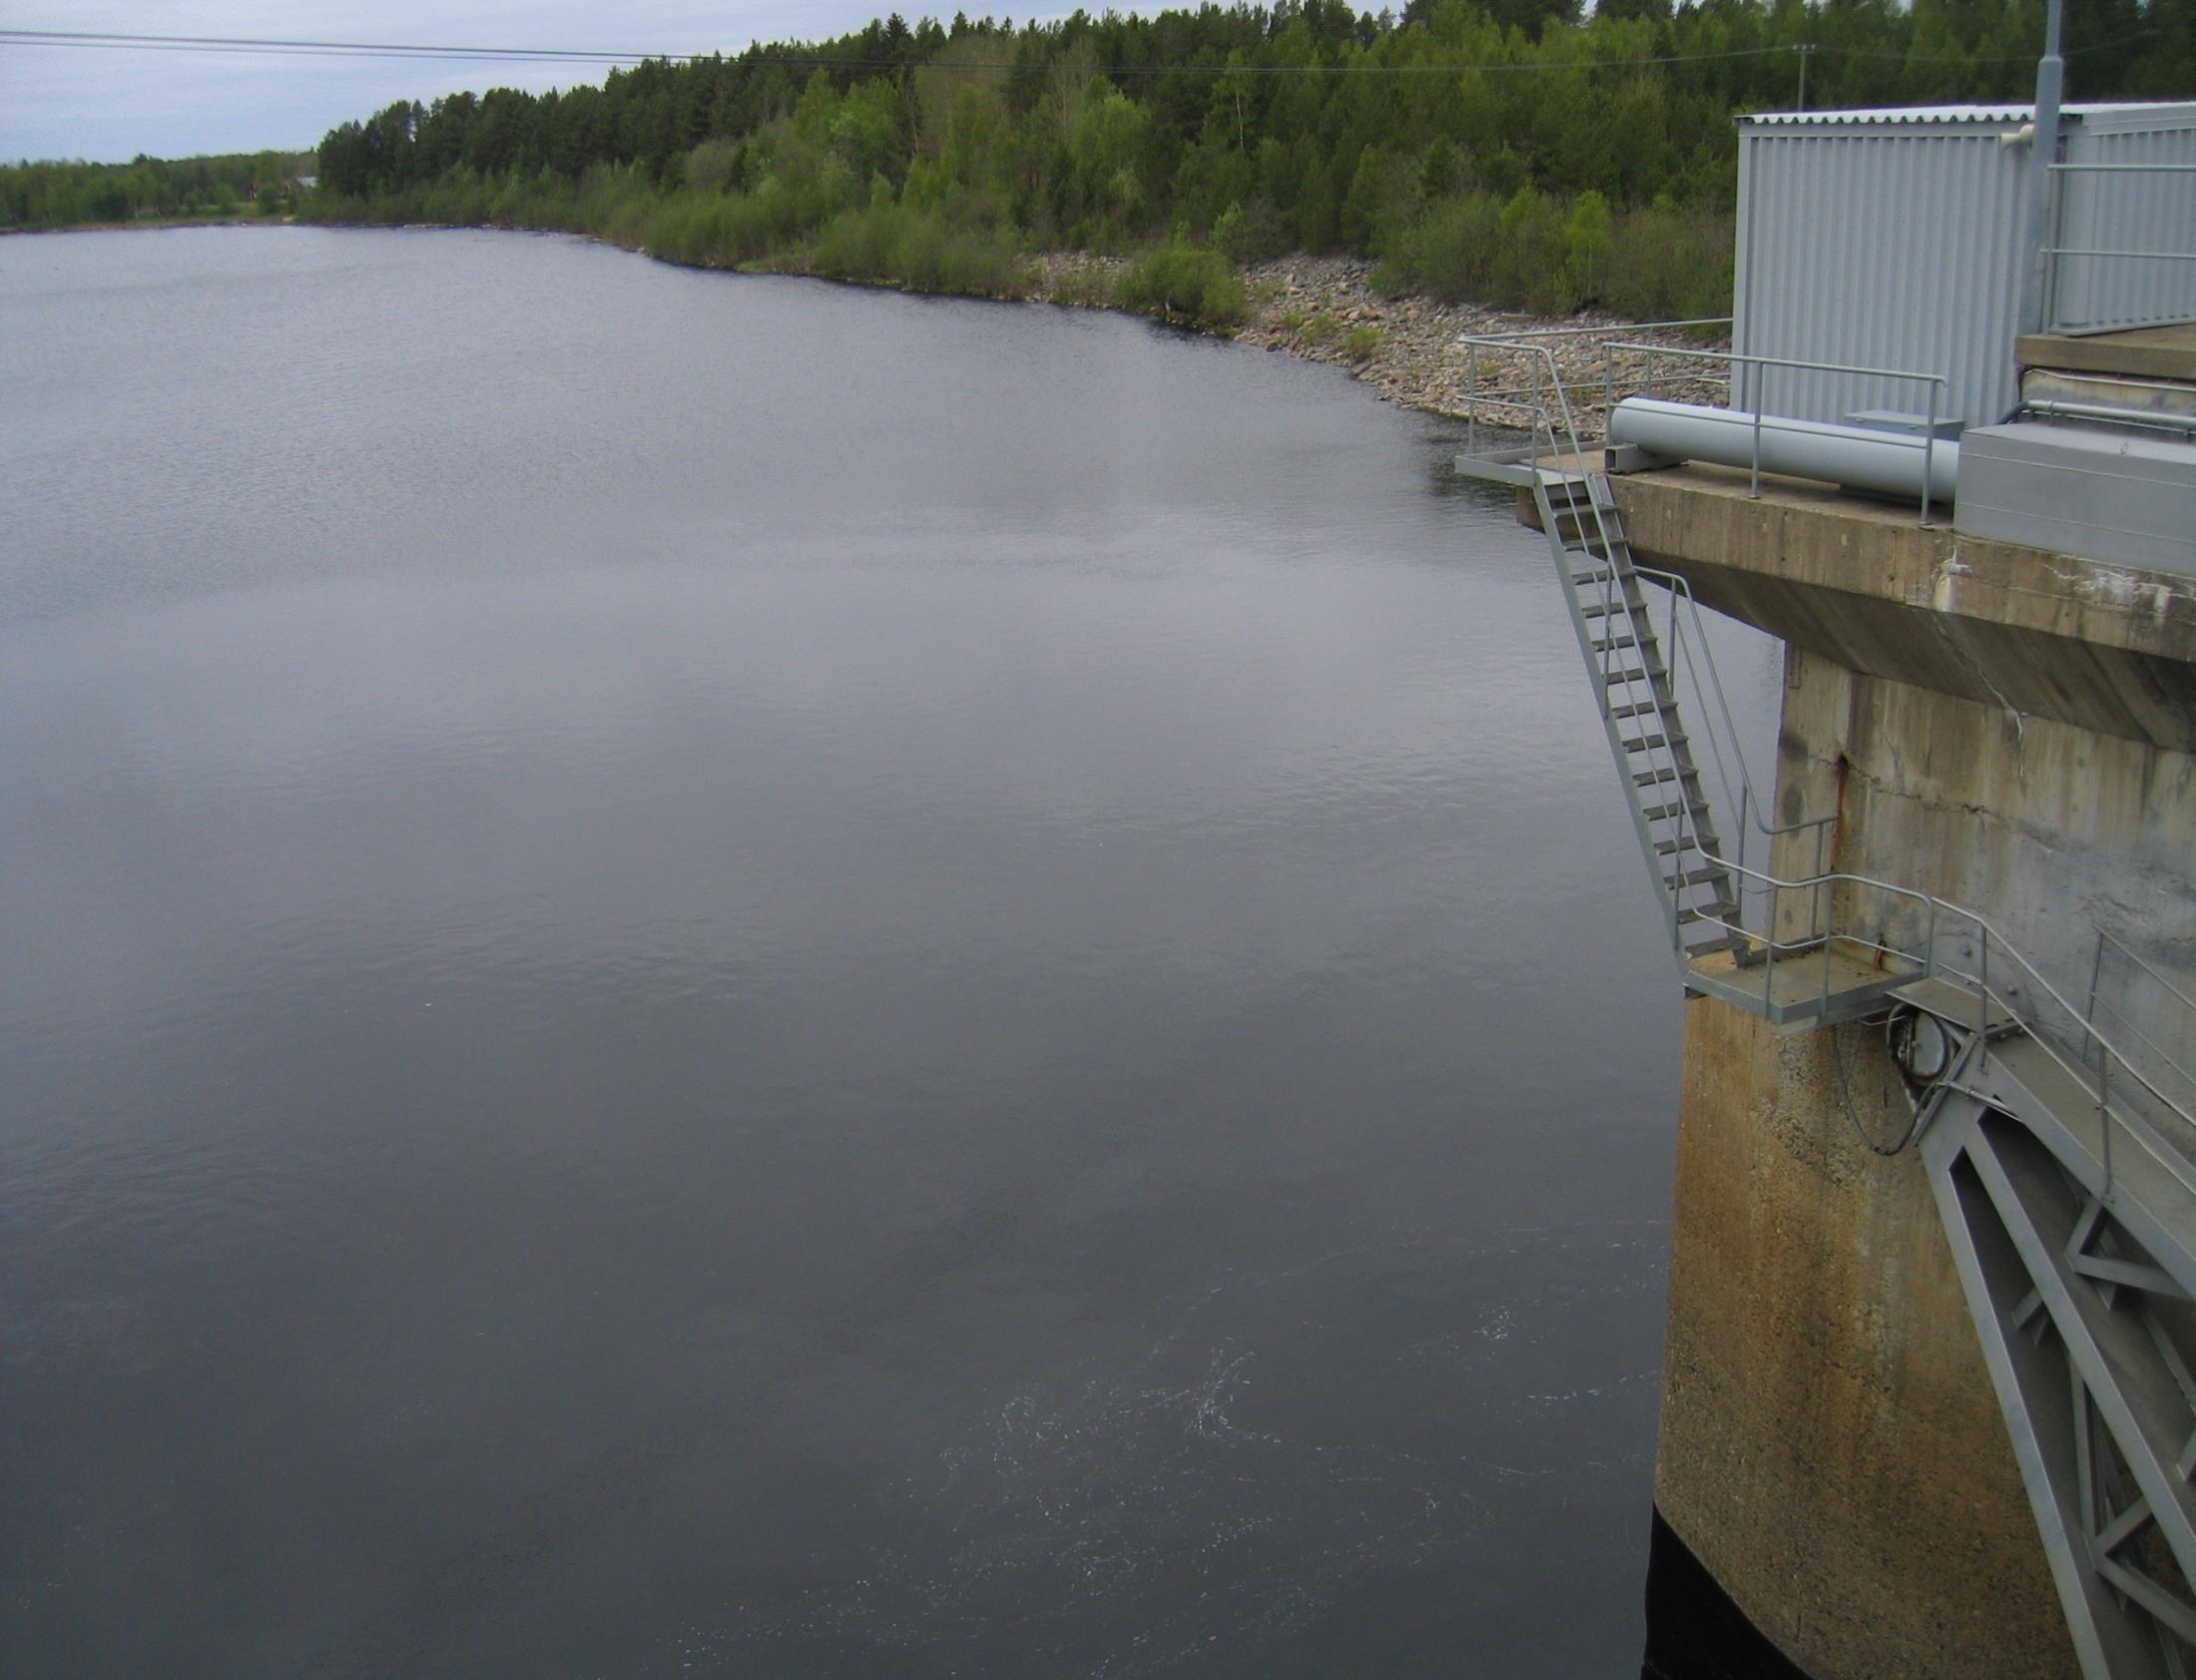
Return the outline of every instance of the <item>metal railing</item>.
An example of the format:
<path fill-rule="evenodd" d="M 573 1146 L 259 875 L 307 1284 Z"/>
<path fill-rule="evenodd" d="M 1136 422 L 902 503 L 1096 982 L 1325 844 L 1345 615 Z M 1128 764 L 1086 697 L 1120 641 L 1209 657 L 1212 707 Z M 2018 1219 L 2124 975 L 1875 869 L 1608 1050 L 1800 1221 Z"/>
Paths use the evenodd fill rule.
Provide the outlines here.
<path fill-rule="evenodd" d="M 2061 312 L 2069 260 L 2108 265 L 2196 263 L 2196 250 L 2152 250 L 2065 246 L 2056 242 L 2069 214 L 2068 194 L 2063 190 L 2056 195 L 2051 217 L 2054 241 L 2038 248 L 2042 271 L 2044 323 L 2053 330 L 2064 328 Z M 2044 167 L 2055 178 L 2094 176 L 2113 177 L 2176 176 L 2196 175 L 2196 163 L 2108 162 L 2052 162 Z M 2184 309 L 2168 312 L 2184 319 L 2196 316 L 2196 283 Z M 2143 316 L 2143 322 L 2162 324 L 2166 317 Z"/>
<path fill-rule="evenodd" d="M 1759 375 L 1769 367 L 1924 384 L 1926 391 L 1925 428 L 1923 434 L 1920 526 L 1932 527 L 1932 480 L 1937 425 L 1949 402 L 1949 379 L 1945 374 L 1735 352 L 1690 349 L 1617 341 L 1604 345 L 1605 358 L 1617 351 L 1649 352 L 1651 395 L 1653 359 L 1658 355 L 1718 361 L 1755 374 L 1745 381 L 1752 398 L 1743 409 L 1751 418 L 1750 499 L 1760 499 L 1762 474 L 1762 434 L 1766 411 L 1766 380 Z"/>
<path fill-rule="evenodd" d="M 1710 652 L 1700 610 L 1689 583 L 1675 575 L 1632 564 L 1631 571 L 1663 587 L 1669 595 L 1665 660 L 1673 687 L 1673 711 L 1682 700 L 1677 685 L 1689 686 L 1709 725 L 1703 735 L 1736 836 L 1736 862 L 1744 866 L 1750 833 L 1772 843 L 1781 836 L 1814 831 L 1815 872 L 1820 873 L 1832 849 L 1834 814 L 1778 824 L 1749 772 L 1734 717 Z M 1604 327 L 1544 329 L 1508 334 L 1466 336 L 1469 381 L 1476 387 L 1479 348 L 1522 354 L 1534 370 L 1530 385 L 1496 399 L 1501 406 L 1524 413 L 1530 465 L 1567 458 L 1586 471 L 1586 449 L 1567 387 L 1546 340 L 1608 332 Z M 1598 497 L 1590 499 L 1598 553 L 1606 558 L 1620 538 Z M 1611 566 L 1594 586 L 1604 619 L 1616 609 L 1623 585 Z M 1683 329 L 1728 324 L 1728 317 L 1645 323 L 1626 331 Z M 1477 442 L 1477 420 L 1467 405 L 1467 450 Z M 1700 842 L 1689 816 L 1680 824 L 1680 836 Z M 1671 937 L 1677 942 L 1677 904 L 1670 904 Z M 1720 849 L 1699 845 L 1702 855 L 1725 861 Z M 1611 378 L 1606 350 L 1603 359 L 1605 389 Z"/>
<path fill-rule="evenodd" d="M 1468 439 L 1474 439 L 1481 407 L 1525 417 L 1520 429 L 1541 436 L 1548 382 L 1562 383 L 1555 356 L 1539 340 L 1601 337 L 1601 409 L 1606 417 L 1617 412 L 1617 355 L 1634 355 L 1645 363 L 1645 379 L 1626 395 L 1656 395 L 1660 389 L 1658 366 L 1666 358 L 1719 364 L 1734 372 L 1726 384 L 1726 409 L 1748 418 L 1748 501 L 1761 501 L 1761 428 L 1768 417 L 1768 369 L 1787 369 L 1793 373 L 1832 373 L 1857 380 L 1893 380 L 1923 386 L 1925 406 L 1922 436 L 1922 528 L 1933 527 L 1936 424 L 1951 411 L 1952 381 L 1947 375 L 1899 366 L 1867 366 L 1853 362 L 1815 362 L 1800 355 L 1768 355 L 1639 340 L 1626 333 L 1731 326 L 1731 315 L 1694 320 L 1646 320 L 1635 327 L 1544 327 L 1530 331 L 1464 334 L 1464 391 L 1461 405 Z M 1528 356 L 1534 379 L 1527 384 L 1486 391 L 1480 385 L 1480 351 Z M 1562 409 L 1577 444 L 1577 428 L 1567 394 Z M 1746 403 L 1730 402 L 1731 384 L 1745 384 Z"/>
<path fill-rule="evenodd" d="M 1978 912 L 1935 895 L 1874 876 L 1839 870 L 1794 880 L 1731 863 L 1732 872 L 1772 899 L 1767 931 L 1751 930 L 1736 919 L 1721 925 L 1747 938 L 1753 947 L 1765 1008 L 1775 994 L 1779 964 L 1789 977 L 1795 965 L 1815 965 L 1820 976 L 1818 996 L 1825 1004 L 1839 988 L 1838 956 L 1877 967 L 1902 982 L 1936 977 L 1950 981 L 1972 999 L 1976 1057 L 1965 1077 L 1976 1082 L 1986 1076 L 1992 1041 L 2014 1027 L 2037 1046 L 2086 1097 L 2098 1120 L 2098 1160 L 2106 1196 L 2114 1185 L 2114 1137 L 2133 1138 L 2196 1197 L 2196 1095 L 2174 1086 L 2187 1072 L 2147 1035 L 2122 1027 L 2108 1032 L 2093 1008 L 2077 1008 L 1998 927 Z M 1803 896 L 1811 911 L 1797 931 L 1782 931 L 1781 900 L 1787 895 Z M 2185 1003 L 2187 995 L 2157 974 L 2156 978 Z"/>
<path fill-rule="evenodd" d="M 2093 1021 L 2102 1013 L 2111 1016 L 2118 1029 L 2145 1051 L 2153 1076 L 2173 1086 L 2182 1103 L 2196 1107 L 2196 1071 L 2180 1058 L 2196 1055 L 2196 999 L 2118 937 L 2101 928 L 2098 932 L 2085 1011 Z M 2120 970 L 2120 1002 L 2110 1001 L 2102 986 L 2109 958 Z M 2160 1033 L 2172 1038 L 2171 1046 L 2161 1040 Z"/>
<path fill-rule="evenodd" d="M 1632 564 L 1626 569 L 1669 593 L 1671 711 L 1678 709 L 1680 669 L 1708 724 L 1704 735 L 1725 801 L 1737 815 L 1738 855 L 1701 849 L 1729 872 L 1739 899 L 1729 917 L 1700 912 L 1694 921 L 1733 937 L 1744 968 L 1758 968 L 1765 1014 L 1775 994 L 1779 965 L 1788 977 L 1795 963 L 1815 964 L 1823 1006 L 1841 989 L 1840 956 L 1906 979 L 1948 978 L 1973 999 L 1976 1053 L 1986 1070 L 1991 1038 L 2008 1025 L 2019 1028 L 2078 1086 L 2093 1091 L 2105 1195 L 2112 1189 L 2114 1130 L 2139 1138 L 2192 1195 L 2196 1195 L 2196 1076 L 2132 1022 L 2121 1019 L 2111 1032 L 2098 1020 L 2097 975 L 2109 946 L 2196 1016 L 2196 1001 L 2116 939 L 2100 932 L 2088 1006 L 2077 1009 L 1999 929 L 1980 913 L 1920 889 L 1861 873 L 1823 868 L 1835 816 L 1774 826 L 1753 777 L 1688 583 L 1673 574 Z M 1567 333 L 1496 335 L 1478 343 L 1526 356 L 1534 368 L 1528 403 L 1505 397 L 1524 416 L 1528 443 L 1492 457 L 1588 478 L 1594 474 L 1560 370 L 1546 345 L 1518 341 Z M 1786 878 L 1744 861 L 1745 835 L 1750 831 L 1773 837 L 1814 830 L 1816 865 L 1807 875 Z M 1596 493 L 1577 507 L 1590 510 L 1602 557 L 1613 556 L 1621 536 Z M 1612 607 L 1623 582 L 1612 563 L 1601 567 L 1603 604 Z M 1672 895 L 1672 942 L 1685 961 Z M 2140 1057 L 2125 1042 L 2131 1036 L 2151 1053 Z M 2176 1075 L 2189 1089 L 2171 1090 Z"/>
<path fill-rule="evenodd" d="M 1730 325 L 1731 316 L 1651 322 L 1614 330 L 1607 327 L 1553 328 L 1497 334 L 1467 334 L 1457 340 L 1467 348 L 1466 385 L 1460 406 L 1467 422 L 1467 448 L 1474 442 L 1480 407 L 1521 415 L 1526 423 L 1516 427 L 1538 438 L 1546 429 L 1552 452 L 1556 439 L 1544 422 L 1547 384 L 1561 385 L 1560 368 L 1541 340 L 1599 336 L 1603 416 L 1613 415 L 1619 402 L 1617 364 L 1620 354 L 1641 357 L 1645 379 L 1625 394 L 1655 395 L 1660 388 L 1658 365 L 1665 358 L 1713 363 L 1732 369 L 1725 405 L 1733 413 L 1748 416 L 1750 433 L 1749 499 L 1761 499 L 1763 431 L 1768 414 L 1765 373 L 1771 368 L 1922 385 L 1926 392 L 1919 520 L 1922 528 L 1933 527 L 1933 471 L 1938 423 L 1949 411 L 1949 377 L 1942 373 L 1702 348 L 1643 340 L 1626 334 Z M 1533 376 L 1527 385 L 1484 392 L 1479 385 L 1482 352 L 1528 356 Z M 1572 406 L 1565 392 L 1562 408 L 1574 449 L 1578 438 Z M 1733 384 L 1744 384 L 1746 401 L 1731 403 L 1728 393 Z"/>
<path fill-rule="evenodd" d="M 1503 333 L 1463 334 L 1457 341 L 1467 348 L 1467 363 L 1464 398 L 1460 409 L 1467 423 L 1467 452 L 1476 452 L 1476 434 L 1481 406 L 1525 416 L 1527 423 L 1513 429 L 1534 431 L 1534 416 L 1545 418 L 1548 412 L 1545 402 L 1546 389 L 1539 376 L 1542 362 L 1563 401 L 1564 415 L 1573 443 L 1579 437 L 1566 392 L 1561 390 L 1560 371 L 1547 341 L 1650 331 L 1691 331 L 1732 326 L 1732 316 L 1642 322 L 1617 328 L 1598 326 L 1529 329 Z M 1481 349 L 1504 353 L 1524 353 L 1532 357 L 1533 379 L 1529 386 L 1484 391 L 1479 382 Z M 1604 390 L 1613 390 L 1610 359 L 1604 350 Z M 1614 409 L 1613 395 L 1606 407 Z"/>

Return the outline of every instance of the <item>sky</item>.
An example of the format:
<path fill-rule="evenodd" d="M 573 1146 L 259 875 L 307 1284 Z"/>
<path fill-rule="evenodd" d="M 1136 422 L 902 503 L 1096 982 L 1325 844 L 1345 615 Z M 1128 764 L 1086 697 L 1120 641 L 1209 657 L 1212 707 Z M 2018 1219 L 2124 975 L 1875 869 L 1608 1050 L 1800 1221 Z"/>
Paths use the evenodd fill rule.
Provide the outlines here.
<path fill-rule="evenodd" d="M 336 122 L 366 116 L 401 97 L 430 101 L 445 93 L 500 85 L 537 89 L 601 81 L 606 65 L 461 63 L 59 48 L 0 44 L 0 161 L 57 158 L 123 163 L 142 153 L 168 158 L 270 149 L 309 150 Z M 576 0 L 290 0 L 285 5 L 245 0 L 0 0 L 0 30 L 43 30 L 663 53 L 737 51 L 752 40 L 814 39 L 839 35 L 893 9 L 893 0 L 744 0 L 720 5 L 688 0 L 629 0 L 616 7 Z M 909 21 L 929 8 L 897 2 Z M 1028 12 L 1004 0 L 998 14 Z"/>

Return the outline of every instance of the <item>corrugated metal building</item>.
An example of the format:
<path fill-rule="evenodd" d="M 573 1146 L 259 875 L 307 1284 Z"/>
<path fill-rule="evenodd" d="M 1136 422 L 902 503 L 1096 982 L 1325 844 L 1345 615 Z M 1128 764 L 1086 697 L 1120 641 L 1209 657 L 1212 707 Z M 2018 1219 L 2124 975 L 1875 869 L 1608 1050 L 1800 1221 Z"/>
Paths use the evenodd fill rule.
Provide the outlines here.
<path fill-rule="evenodd" d="M 2013 352 L 2032 242 L 2028 227 L 2031 106 L 1963 106 L 1760 115 L 1741 120 L 1734 345 L 1740 352 L 1945 374 L 1949 380 L 1948 418 L 1989 425 L 2009 414 L 2019 398 Z M 2088 251 L 2196 252 L 2196 175 L 2056 173 L 2053 246 Z M 2065 257 L 2046 295 L 2052 330 L 2093 331 L 2196 319 L 2196 262 Z M 2061 110 L 2063 163 L 2196 163 L 2196 103 L 2068 105 Z M 1927 387 L 1918 382 L 1766 368 L 1758 373 L 1762 404 L 1769 412 L 1829 422 L 1863 410 L 1925 411 Z M 1740 378 L 1732 400 L 1751 407 L 1757 394 L 1752 378 Z"/>

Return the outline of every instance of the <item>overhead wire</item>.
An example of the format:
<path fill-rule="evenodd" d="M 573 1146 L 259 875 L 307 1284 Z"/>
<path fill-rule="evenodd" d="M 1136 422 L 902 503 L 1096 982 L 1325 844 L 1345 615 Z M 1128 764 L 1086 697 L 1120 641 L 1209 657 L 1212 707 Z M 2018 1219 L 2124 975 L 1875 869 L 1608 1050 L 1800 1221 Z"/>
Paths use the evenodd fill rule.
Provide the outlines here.
<path fill-rule="evenodd" d="M 360 58 L 448 62 L 636 66 L 650 62 L 689 64 L 713 59 L 790 68 L 884 71 L 925 68 L 947 71 L 1009 71 L 1027 67 L 1027 60 L 956 60 L 940 64 L 852 57 L 824 52 L 785 53 L 750 46 L 739 54 L 485 46 L 0 28 L 0 47 L 186 53 L 222 56 Z M 2031 63 L 2033 58 L 1905 53 L 1828 43 L 1776 43 L 1700 52 L 1585 59 L 1507 60 L 1466 64 L 1442 63 L 1370 64 L 1362 63 L 1147 65 L 1092 66 L 1092 73 L 1116 78 L 1194 74 L 1280 76 L 1301 74 L 1397 76 L 1529 73 L 1634 68 L 1808 54 L 1828 54 L 1890 62 L 1999 65 Z M 2153 37 L 2158 30 L 2148 27 L 2126 36 L 2067 50 L 2066 57 L 2114 49 Z"/>

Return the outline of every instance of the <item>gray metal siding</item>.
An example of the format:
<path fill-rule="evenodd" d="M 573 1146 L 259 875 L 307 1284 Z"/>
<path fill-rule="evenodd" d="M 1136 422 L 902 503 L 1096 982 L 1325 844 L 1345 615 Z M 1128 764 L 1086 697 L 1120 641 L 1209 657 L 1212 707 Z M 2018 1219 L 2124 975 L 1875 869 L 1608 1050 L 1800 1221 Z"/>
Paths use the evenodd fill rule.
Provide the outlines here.
<path fill-rule="evenodd" d="M 2196 254 L 2196 174 L 2139 175 L 2061 172 L 2057 246 L 2082 249 Z M 2120 260 L 2069 257 L 2060 259 L 2050 298 L 2052 330 L 2094 332 L 2196 319 L 2196 261 Z M 2196 115 L 2175 122 L 2110 114 L 2086 115 L 2067 135 L 2064 162 L 2082 164 L 2113 163 L 2196 164 Z"/>
<path fill-rule="evenodd" d="M 1961 441 L 1954 526 L 1962 533 L 2134 567 L 2188 575 L 2196 572 L 2196 549 L 2188 534 L 2196 525 L 2196 444 L 2029 423 L 1970 430 Z"/>
<path fill-rule="evenodd" d="M 1741 132 L 1742 225 L 1734 333 L 1740 351 L 1948 375 L 1948 416 L 1983 425 L 2001 419 L 2018 400 L 2012 351 L 2021 281 L 2021 231 L 2026 219 L 2026 148 L 2003 143 L 2017 122 L 1993 120 L 1839 126 L 1747 124 Z M 1922 383 L 1769 368 L 1760 374 L 1762 403 L 1769 412 L 1828 422 L 1864 408 L 1924 412 L 1928 395 Z M 1733 400 L 1750 406 L 1754 387 L 1742 377 Z"/>

